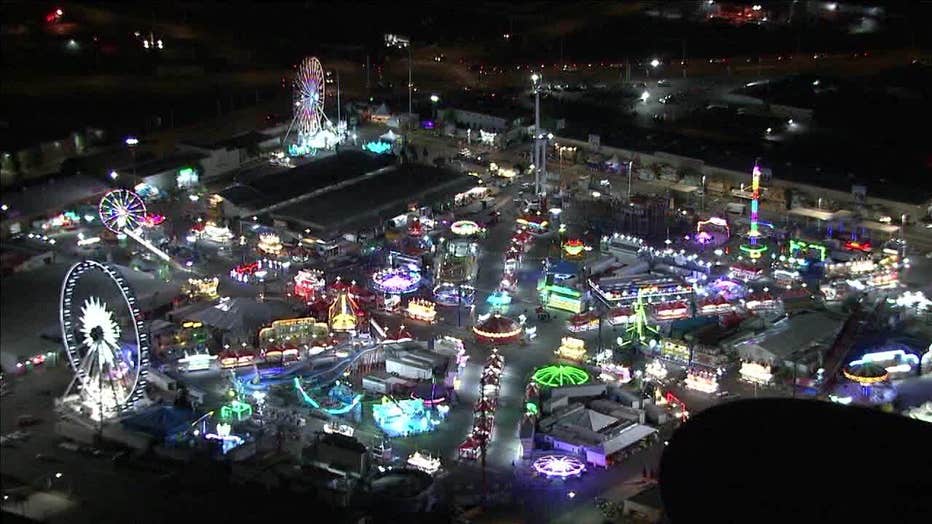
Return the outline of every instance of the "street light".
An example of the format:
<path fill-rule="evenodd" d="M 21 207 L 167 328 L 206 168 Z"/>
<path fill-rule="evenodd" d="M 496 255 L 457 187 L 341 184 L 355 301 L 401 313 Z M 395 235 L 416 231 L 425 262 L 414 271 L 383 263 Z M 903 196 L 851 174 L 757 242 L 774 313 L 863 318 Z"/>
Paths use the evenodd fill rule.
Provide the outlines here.
<path fill-rule="evenodd" d="M 650 98 L 650 94 L 648 91 L 644 91 L 640 96 L 641 101 L 645 103 L 646 103 L 649 98 Z"/>
<path fill-rule="evenodd" d="M 432 111 L 433 115 L 432 116 L 435 121 L 437 117 L 437 104 L 440 100 L 440 97 L 436 94 L 431 94 L 430 96 L 430 100 L 432 103 Z"/>
<path fill-rule="evenodd" d="M 129 148 L 131 154 L 133 174 L 133 182 L 134 184 L 139 181 L 136 179 L 136 166 L 135 149 L 139 142 L 138 138 L 131 136 L 125 139 L 125 143 Z"/>
<path fill-rule="evenodd" d="M 546 152 L 543 140 L 540 122 L 540 96 L 542 75 L 534 72 L 531 76 L 532 87 L 535 97 L 535 116 L 534 139 L 532 162 L 535 167 L 535 196 L 539 196 L 542 192 L 541 179 L 546 173 Z"/>
<path fill-rule="evenodd" d="M 653 58 L 650 63 L 651 67 L 656 68 L 662 63 L 656 58 Z"/>

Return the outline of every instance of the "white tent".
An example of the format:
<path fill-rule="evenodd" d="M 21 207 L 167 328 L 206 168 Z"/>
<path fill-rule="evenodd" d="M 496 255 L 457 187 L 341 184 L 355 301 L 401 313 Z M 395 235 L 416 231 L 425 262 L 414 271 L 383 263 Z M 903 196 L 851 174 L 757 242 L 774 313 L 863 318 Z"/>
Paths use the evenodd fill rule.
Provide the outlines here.
<path fill-rule="evenodd" d="M 385 103 L 382 103 L 373 113 L 374 116 L 382 116 L 387 117 L 391 115 L 391 113 L 389 109 Z"/>
<path fill-rule="evenodd" d="M 388 132 L 380 136 L 380 140 L 386 141 L 389 142 L 394 142 L 397 140 L 398 136 L 399 135 L 395 134 L 392 130 L 389 130 Z"/>

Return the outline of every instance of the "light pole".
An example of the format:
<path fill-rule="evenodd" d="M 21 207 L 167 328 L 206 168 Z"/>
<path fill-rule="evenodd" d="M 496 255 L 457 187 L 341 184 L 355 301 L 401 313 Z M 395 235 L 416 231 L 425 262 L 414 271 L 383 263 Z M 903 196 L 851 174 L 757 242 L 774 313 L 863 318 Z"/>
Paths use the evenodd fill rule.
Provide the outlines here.
<path fill-rule="evenodd" d="M 534 144 L 532 152 L 532 159 L 535 169 L 535 193 L 538 197 L 542 192 L 542 177 L 546 176 L 546 155 L 540 121 L 540 94 L 542 83 L 542 76 L 537 73 L 531 74 L 532 89 L 535 95 L 535 116 L 534 139 Z"/>
<path fill-rule="evenodd" d="M 136 147 L 139 142 L 138 138 L 131 136 L 125 139 L 125 143 L 128 147 L 130 151 L 131 155 L 132 167 L 133 181 L 134 185 L 139 182 L 136 179 L 136 164 L 135 153 Z"/>
<path fill-rule="evenodd" d="M 650 68 L 651 68 L 655 70 L 659 67 L 661 63 L 659 59 L 655 58 L 654 58 L 649 62 Z M 645 67 L 646 76 L 650 77 L 650 69 Z"/>
<path fill-rule="evenodd" d="M 411 43 L 409 42 L 407 46 L 408 50 L 408 56 L 409 74 L 408 81 L 409 103 L 409 108 L 408 113 L 409 117 L 413 113 L 412 106 L 413 78 L 413 65 Z"/>
<path fill-rule="evenodd" d="M 706 177 L 704 174 L 701 179 L 700 198 L 700 211 L 704 211 L 704 201 L 706 181 Z"/>
<path fill-rule="evenodd" d="M 432 103 L 432 119 L 436 121 L 437 115 L 437 103 L 439 102 L 440 98 L 437 94 L 433 94 L 430 96 L 430 100 Z M 435 125 L 436 127 L 436 122 Z"/>

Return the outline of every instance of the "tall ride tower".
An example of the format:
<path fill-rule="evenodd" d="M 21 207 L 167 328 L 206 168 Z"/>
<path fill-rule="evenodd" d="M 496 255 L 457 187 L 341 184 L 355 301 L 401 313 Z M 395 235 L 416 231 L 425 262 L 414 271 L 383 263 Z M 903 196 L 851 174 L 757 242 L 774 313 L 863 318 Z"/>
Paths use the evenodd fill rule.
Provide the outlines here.
<path fill-rule="evenodd" d="M 753 260 L 758 260 L 769 247 L 759 241 L 761 236 L 758 226 L 759 210 L 760 184 L 761 170 L 759 166 L 759 162 L 755 162 L 752 172 L 752 190 L 750 220 L 750 228 L 748 234 L 748 243 L 740 246 L 741 251 L 746 253 Z"/>

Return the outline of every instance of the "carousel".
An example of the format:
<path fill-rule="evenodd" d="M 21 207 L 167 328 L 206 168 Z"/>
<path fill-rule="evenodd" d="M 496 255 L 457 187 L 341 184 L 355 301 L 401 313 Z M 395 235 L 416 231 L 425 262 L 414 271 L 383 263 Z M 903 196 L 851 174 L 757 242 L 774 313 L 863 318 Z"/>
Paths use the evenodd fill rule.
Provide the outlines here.
<path fill-rule="evenodd" d="M 522 332 L 522 326 L 517 322 L 510 318 L 495 314 L 473 327 L 473 331 L 476 336 L 477 341 L 483 344 L 494 345 L 513 343 L 518 341 Z"/>

